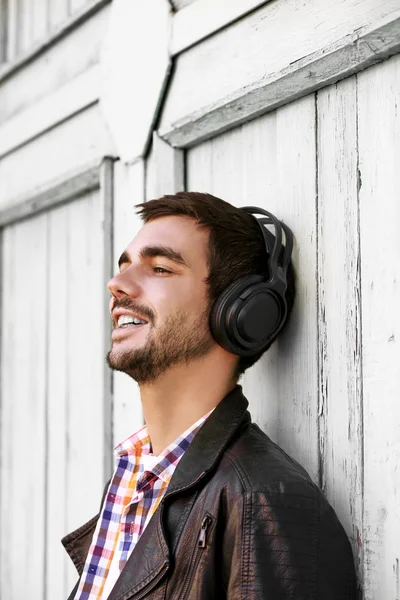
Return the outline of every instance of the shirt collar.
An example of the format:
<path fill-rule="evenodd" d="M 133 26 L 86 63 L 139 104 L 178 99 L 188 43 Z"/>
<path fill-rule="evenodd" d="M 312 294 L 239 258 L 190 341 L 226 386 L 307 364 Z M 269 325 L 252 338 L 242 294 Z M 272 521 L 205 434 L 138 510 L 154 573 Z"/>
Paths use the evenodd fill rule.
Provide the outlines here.
<path fill-rule="evenodd" d="M 161 454 L 157 456 L 151 454 L 151 442 L 146 425 L 142 427 L 122 442 L 115 447 L 114 452 L 117 459 L 124 457 L 129 459 L 131 457 L 136 459 L 146 457 L 143 463 L 144 468 L 151 471 L 155 476 L 168 483 L 170 480 L 179 461 L 189 446 L 196 434 L 213 411 L 213 409 L 199 419 L 187 429 L 173 442 L 167 446 Z"/>

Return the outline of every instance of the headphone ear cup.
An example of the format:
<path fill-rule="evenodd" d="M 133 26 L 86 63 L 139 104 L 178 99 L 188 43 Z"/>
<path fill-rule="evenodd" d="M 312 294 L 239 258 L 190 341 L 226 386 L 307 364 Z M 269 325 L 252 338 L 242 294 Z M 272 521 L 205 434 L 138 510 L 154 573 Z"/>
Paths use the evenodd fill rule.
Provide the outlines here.
<path fill-rule="evenodd" d="M 242 356 L 250 356 L 256 354 L 269 344 L 281 328 L 286 316 L 286 303 L 271 289 L 262 276 L 254 275 L 240 278 L 227 287 L 215 301 L 210 312 L 209 325 L 212 334 L 217 343 L 230 352 Z"/>
<path fill-rule="evenodd" d="M 215 301 L 210 313 L 209 324 L 211 332 L 215 340 L 223 347 L 233 353 L 240 354 L 241 350 L 241 346 L 237 342 L 231 328 L 228 323 L 233 306 L 240 297 L 244 299 L 252 293 L 253 287 L 264 280 L 263 276 L 257 275 L 251 276 L 244 276 L 235 281 L 226 288 Z"/>

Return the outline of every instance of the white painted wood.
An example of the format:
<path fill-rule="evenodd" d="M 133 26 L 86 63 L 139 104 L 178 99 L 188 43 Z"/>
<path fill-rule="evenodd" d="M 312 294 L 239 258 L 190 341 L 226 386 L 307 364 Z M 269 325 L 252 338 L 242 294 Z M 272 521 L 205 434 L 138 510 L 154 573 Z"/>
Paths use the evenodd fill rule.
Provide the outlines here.
<path fill-rule="evenodd" d="M 49 4 L 49 21 L 50 33 L 58 26 L 66 21 L 68 16 L 68 0 L 52 0 Z"/>
<path fill-rule="evenodd" d="M 143 161 L 139 161 L 132 165 L 125 165 L 119 161 L 114 165 L 114 249 L 113 265 L 115 273 L 118 268 L 117 264 L 120 255 L 142 226 L 142 221 L 135 212 L 134 206 L 144 201 L 144 191 L 145 181 Z M 113 445 L 115 446 L 126 438 L 143 425 L 143 417 L 139 386 L 125 374 L 118 372 L 113 372 Z"/>
<path fill-rule="evenodd" d="M 67 512 L 65 520 L 65 533 L 72 531 L 97 513 L 105 481 L 103 468 L 104 444 L 103 396 L 104 390 L 103 382 L 105 366 L 103 348 L 104 322 L 103 239 L 100 200 L 98 192 L 94 192 L 79 200 L 68 205 L 68 218 L 66 224 L 68 231 L 68 244 L 67 251 L 68 269 L 66 276 L 68 284 L 67 303 L 67 337 L 66 341 L 68 368 L 67 378 L 68 382 L 67 414 L 68 434 L 66 475 L 67 503 Z M 67 583 L 68 590 L 72 588 L 76 581 L 76 569 L 71 565 Z"/>
<path fill-rule="evenodd" d="M 361 11 L 358 0 L 328 2 L 319 0 L 309 3 L 298 0 L 281 0 L 277 2 L 270 2 L 245 18 L 180 55 L 178 59 L 171 88 L 164 107 L 159 135 L 176 147 L 186 147 L 259 115 L 366 67 L 399 51 L 400 12 L 398 0 L 366 0 Z"/>
<path fill-rule="evenodd" d="M 210 192 L 237 206 L 254 205 L 266 208 L 288 223 L 294 232 L 296 241 L 293 258 L 297 274 L 297 299 L 288 329 L 263 357 L 243 378 L 243 387 L 250 400 L 253 417 L 267 433 L 305 466 L 314 480 L 318 480 L 317 433 L 317 403 L 318 385 L 317 362 L 316 267 L 315 178 L 315 120 L 314 97 L 309 97 L 212 140 L 188 152 L 188 189 L 195 191 Z"/>
<path fill-rule="evenodd" d="M 227 26 L 233 22 L 244 16 L 251 11 L 266 3 L 269 0 L 231 0 L 227 2 L 211 0 L 197 0 L 194 2 L 187 2 L 178 8 L 186 7 L 185 10 L 180 10 L 174 15 L 173 22 L 171 46 L 171 54 L 176 55 L 222 28 Z"/>
<path fill-rule="evenodd" d="M 48 449 L 47 472 L 47 497 L 46 578 L 45 582 L 47 598 L 66 598 L 69 592 L 66 588 L 67 559 L 59 541 L 66 534 L 66 517 L 68 508 L 68 494 L 66 474 L 67 470 L 69 435 L 68 419 L 69 405 L 69 361 L 67 341 L 68 337 L 69 317 L 68 290 L 69 285 L 68 273 L 71 268 L 68 258 L 69 230 L 67 226 L 70 207 L 66 205 L 48 212 L 49 234 L 48 251 L 53 260 L 49 260 L 48 281 L 48 306 L 47 321 L 48 333 L 47 340 L 48 355 L 47 378 L 48 382 L 47 445 Z M 70 480 L 69 485 L 75 485 Z"/>
<path fill-rule="evenodd" d="M 109 28 L 105 41 L 102 57 L 103 77 L 102 81 L 101 104 L 105 116 L 114 137 L 119 157 L 126 163 L 145 155 L 151 137 L 153 125 L 157 114 L 162 93 L 165 87 L 170 66 L 169 47 L 170 6 L 167 0 L 146 0 L 146 2 L 134 3 L 130 0 L 114 0 L 112 4 Z"/>
<path fill-rule="evenodd" d="M 358 91 L 359 109 L 359 165 L 362 183 L 360 194 L 362 311 L 362 322 L 364 425 L 364 494 L 365 600 L 382 600 L 399 597 L 400 590 L 399 573 L 400 554 L 398 541 L 400 537 L 399 504 L 400 484 L 400 407 L 399 400 L 400 378 L 400 320 L 398 307 L 400 303 L 399 283 L 400 277 L 400 252 L 398 226 L 400 221 L 399 202 L 400 116 L 397 108 L 400 89 L 400 56 L 393 59 L 360 75 Z"/>
<path fill-rule="evenodd" d="M 91 106 L 97 102 L 99 97 L 100 73 L 100 67 L 97 65 L 87 70 L 82 74 L 55 91 L 45 96 L 32 105 L 26 108 L 0 126 L 0 158 L 27 143 L 37 136 L 44 133 L 66 119 L 71 118 L 77 113 Z"/>
<path fill-rule="evenodd" d="M 115 150 L 108 130 L 100 113 L 98 105 L 95 105 L 49 131 L 46 135 L 36 138 L 35 141 L 6 156 L 0 163 L 0 208 L 4 208 L 30 192 L 32 195 L 50 182 L 66 176 L 70 172 L 83 169 L 87 166 L 92 166 L 94 162 L 107 155 L 115 156 Z M 23 167 L 23 176 L 20 175 Z"/>
<path fill-rule="evenodd" d="M 152 146 L 150 154 L 146 160 L 146 200 L 163 196 L 165 194 L 173 194 L 184 189 L 184 155 L 183 151 L 172 147 L 161 139 L 154 130 L 153 135 Z"/>
<path fill-rule="evenodd" d="M 7 61 L 4 66 L 0 66 L 0 74 L 3 69 L 7 69 L 7 63 L 10 61 L 14 61 L 17 55 L 17 45 L 18 41 L 17 36 L 18 23 L 17 18 L 17 0 L 8 0 L 7 4 L 7 54 Z M 7 0 L 3 0 L 3 2 L 7 1 Z"/>
<path fill-rule="evenodd" d="M 78 10 L 85 6 L 88 2 L 88 0 L 69 0 L 69 6 L 71 15 L 72 14 L 76 13 Z"/>
<path fill-rule="evenodd" d="M 363 525 L 362 502 L 363 458 L 361 312 L 360 265 L 358 198 L 357 103 L 356 76 L 330 87 L 318 93 L 318 117 L 318 295 L 320 404 L 319 402 L 321 486 L 335 509 L 352 542 L 359 574 L 362 575 Z"/>
<path fill-rule="evenodd" d="M 108 22 L 109 6 L 105 5 L 101 10 L 97 10 L 91 17 L 81 22 L 73 20 L 64 26 L 60 27 L 59 38 L 54 34 L 52 39 L 58 40 L 51 45 L 43 47 L 41 52 L 32 61 L 32 54 L 29 54 L 29 61 L 18 66 L 18 70 L 13 70 L 10 65 L 0 69 L 1 95 L 0 112 L 0 123 L 10 118 L 22 109 L 31 105 L 41 98 L 53 92 L 96 64 L 99 59 L 101 45 Z M 68 27 L 73 28 L 69 32 Z"/>
<path fill-rule="evenodd" d="M 197 2 L 200 0 L 172 0 L 172 3 L 173 5 L 176 10 L 179 10 L 192 4 L 195 2 Z"/>
<path fill-rule="evenodd" d="M 31 19 L 31 46 L 46 37 L 48 33 L 49 5 L 51 3 L 41 0 L 36 2 L 32 2 L 30 9 L 31 13 L 30 17 Z"/>
<path fill-rule="evenodd" d="M 46 440 L 45 418 L 46 404 L 46 314 L 47 298 L 43 292 L 46 288 L 46 216 L 42 216 L 12 227 L 4 232 L 4 242 L 3 281 L 8 283 L 9 287 L 3 297 L 2 326 L 2 356 L 5 360 L 2 371 L 1 474 L 1 597 L 20 599 L 28 596 L 34 600 L 42 600 L 44 596 L 43 578 L 45 554 L 45 486 Z M 34 540 L 34 552 L 31 545 L 29 540 Z"/>
<path fill-rule="evenodd" d="M 32 0 L 18 0 L 16 16 L 17 18 L 17 52 L 20 54 L 29 49 L 32 44 L 32 4 Z"/>

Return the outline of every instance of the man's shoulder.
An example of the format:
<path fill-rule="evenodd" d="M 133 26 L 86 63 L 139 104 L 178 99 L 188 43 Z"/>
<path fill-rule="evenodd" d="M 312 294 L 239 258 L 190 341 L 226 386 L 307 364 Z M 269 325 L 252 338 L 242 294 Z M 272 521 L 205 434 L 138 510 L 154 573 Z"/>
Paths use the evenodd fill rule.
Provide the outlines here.
<path fill-rule="evenodd" d="M 305 468 L 283 450 L 280 446 L 275 443 L 254 423 L 250 423 L 240 434 L 227 449 L 225 453 L 225 461 L 229 461 L 236 477 L 240 480 L 243 493 L 277 494 L 282 495 L 301 495 L 317 501 L 322 493 L 312 480 Z"/>

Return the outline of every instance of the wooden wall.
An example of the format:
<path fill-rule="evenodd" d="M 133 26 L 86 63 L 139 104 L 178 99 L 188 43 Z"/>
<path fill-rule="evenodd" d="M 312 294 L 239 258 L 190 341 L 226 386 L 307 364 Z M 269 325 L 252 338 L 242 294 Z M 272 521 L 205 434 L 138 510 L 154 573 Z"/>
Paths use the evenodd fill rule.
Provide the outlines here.
<path fill-rule="evenodd" d="M 242 381 L 255 420 L 271 437 L 306 467 L 334 506 L 351 539 L 365 600 L 385 600 L 399 598 L 399 547 L 400 523 L 398 518 L 400 431 L 399 389 L 400 385 L 399 316 L 400 245 L 398 240 L 399 202 L 400 117 L 396 106 L 400 91 L 400 56 L 191 148 L 187 153 L 188 190 L 210 192 L 238 206 L 258 205 L 274 212 L 292 228 L 296 239 L 294 258 L 297 276 L 297 300 L 288 329 L 260 361 L 245 374 Z"/>

